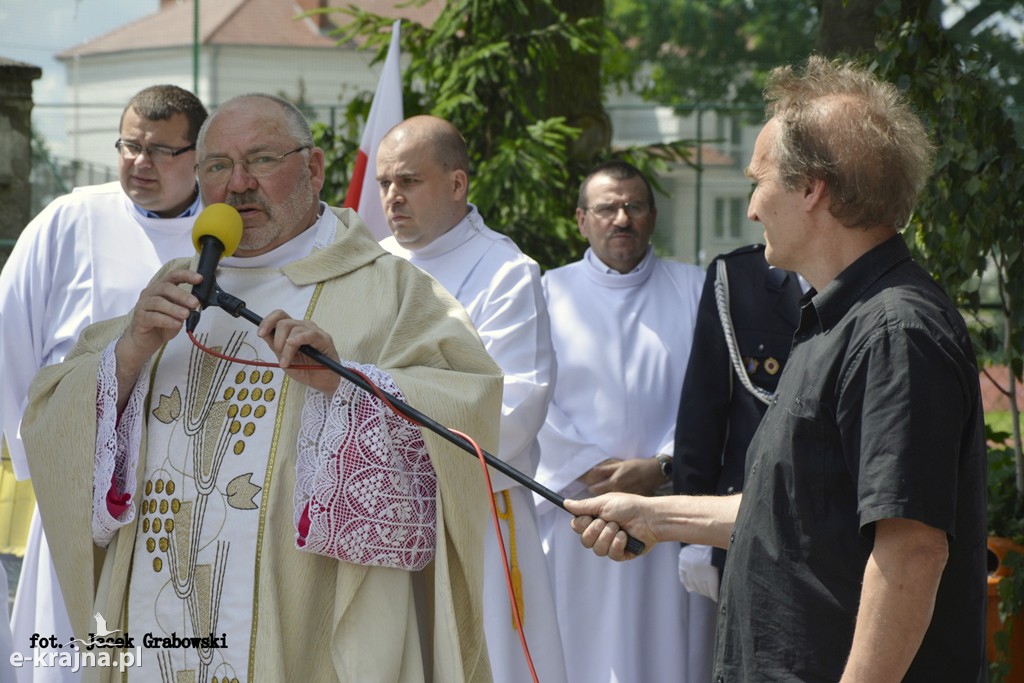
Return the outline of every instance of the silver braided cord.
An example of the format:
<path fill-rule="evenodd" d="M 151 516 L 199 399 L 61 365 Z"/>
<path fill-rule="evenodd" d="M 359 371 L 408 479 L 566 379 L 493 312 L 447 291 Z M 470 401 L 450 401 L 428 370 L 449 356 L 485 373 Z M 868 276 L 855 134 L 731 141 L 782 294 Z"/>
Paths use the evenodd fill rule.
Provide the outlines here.
<path fill-rule="evenodd" d="M 769 405 L 773 399 L 774 394 L 754 385 L 745 369 L 735 341 L 735 334 L 729 310 L 729 292 L 728 279 L 725 261 L 720 258 L 717 262 L 715 286 L 715 296 L 717 308 L 730 358 L 734 371 L 744 388 L 764 404 Z"/>

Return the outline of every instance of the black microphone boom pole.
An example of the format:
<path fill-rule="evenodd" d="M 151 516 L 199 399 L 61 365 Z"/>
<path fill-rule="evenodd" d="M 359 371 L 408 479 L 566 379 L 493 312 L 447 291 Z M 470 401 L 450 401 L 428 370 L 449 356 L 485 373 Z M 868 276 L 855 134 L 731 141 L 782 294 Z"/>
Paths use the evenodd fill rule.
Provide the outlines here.
<path fill-rule="evenodd" d="M 348 381 L 371 394 L 384 396 L 395 408 L 399 413 L 430 430 L 460 448 L 475 456 L 477 452 L 476 448 L 467 440 L 391 394 L 369 384 L 362 376 L 337 362 L 307 344 L 299 348 L 303 353 Z M 502 473 L 564 510 L 564 498 L 491 454 L 481 449 L 485 460 L 488 465 Z M 214 285 L 213 299 L 209 305 L 218 306 L 234 317 L 241 317 L 258 326 L 264 319 L 247 308 L 244 301 L 223 291 Z M 626 551 L 638 555 L 643 553 L 645 545 L 639 540 L 627 535 Z"/>

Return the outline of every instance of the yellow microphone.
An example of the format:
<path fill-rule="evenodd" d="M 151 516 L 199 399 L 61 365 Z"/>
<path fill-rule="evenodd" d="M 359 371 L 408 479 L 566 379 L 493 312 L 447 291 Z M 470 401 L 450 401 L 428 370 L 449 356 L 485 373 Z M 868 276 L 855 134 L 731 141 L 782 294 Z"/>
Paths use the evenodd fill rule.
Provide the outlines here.
<path fill-rule="evenodd" d="M 243 231 L 243 223 L 240 215 L 234 207 L 224 203 L 215 203 L 206 207 L 195 220 L 192 235 L 193 244 L 200 255 L 196 271 L 204 277 L 202 283 L 193 287 L 192 292 L 199 300 L 203 309 L 213 304 L 212 298 L 216 289 L 215 272 L 219 260 L 224 256 L 231 256 L 239 245 Z M 191 312 L 185 326 L 189 332 L 193 332 L 199 320 L 199 310 Z"/>

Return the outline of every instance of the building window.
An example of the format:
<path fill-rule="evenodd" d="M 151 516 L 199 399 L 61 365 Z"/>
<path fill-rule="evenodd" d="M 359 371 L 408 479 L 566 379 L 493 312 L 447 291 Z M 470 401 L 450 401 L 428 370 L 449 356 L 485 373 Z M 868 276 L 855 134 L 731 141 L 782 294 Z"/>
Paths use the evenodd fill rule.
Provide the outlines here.
<path fill-rule="evenodd" d="M 715 138 L 721 141 L 718 144 L 724 153 L 733 154 L 741 148 L 743 139 L 742 136 L 742 122 L 740 117 L 719 115 L 715 120 Z"/>
<path fill-rule="evenodd" d="M 739 197 L 724 198 L 720 197 L 715 199 L 714 206 L 714 216 L 713 233 L 716 240 L 738 240 L 742 238 L 743 232 L 743 225 L 746 220 L 744 208 L 745 200 Z"/>

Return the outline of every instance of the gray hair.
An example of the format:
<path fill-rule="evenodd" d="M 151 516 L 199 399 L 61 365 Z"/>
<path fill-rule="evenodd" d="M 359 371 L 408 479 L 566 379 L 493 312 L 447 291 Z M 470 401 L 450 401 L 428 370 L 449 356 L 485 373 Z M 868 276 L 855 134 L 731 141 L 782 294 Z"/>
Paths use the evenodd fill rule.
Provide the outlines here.
<path fill-rule="evenodd" d="M 283 98 L 273 95 L 262 93 L 249 93 L 234 97 L 223 103 L 206 121 L 199 132 L 197 146 L 203 147 L 206 134 L 211 122 L 217 115 L 219 110 L 237 102 L 248 99 L 259 99 L 269 101 L 278 105 L 284 114 L 287 131 L 299 146 L 314 147 L 314 142 L 310 127 L 304 115 L 294 104 Z"/>

